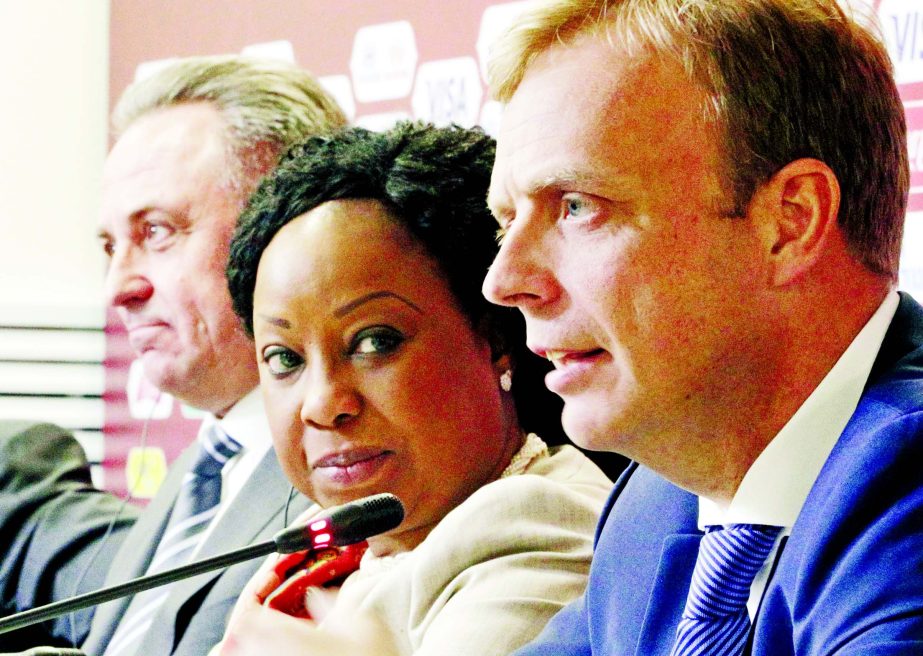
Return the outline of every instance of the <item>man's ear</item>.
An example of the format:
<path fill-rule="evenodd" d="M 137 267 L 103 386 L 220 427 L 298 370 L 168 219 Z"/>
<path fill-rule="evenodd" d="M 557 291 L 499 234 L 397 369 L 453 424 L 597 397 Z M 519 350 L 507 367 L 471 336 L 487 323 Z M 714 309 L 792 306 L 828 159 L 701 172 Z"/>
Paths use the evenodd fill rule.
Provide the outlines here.
<path fill-rule="evenodd" d="M 770 267 L 771 283 L 776 286 L 784 286 L 798 281 L 812 268 L 825 252 L 834 231 L 839 230 L 837 221 L 840 199 L 840 188 L 837 178 L 828 165 L 816 159 L 805 158 L 793 161 L 782 168 L 756 191 L 749 206 L 750 219 L 757 222 L 764 255 Z"/>

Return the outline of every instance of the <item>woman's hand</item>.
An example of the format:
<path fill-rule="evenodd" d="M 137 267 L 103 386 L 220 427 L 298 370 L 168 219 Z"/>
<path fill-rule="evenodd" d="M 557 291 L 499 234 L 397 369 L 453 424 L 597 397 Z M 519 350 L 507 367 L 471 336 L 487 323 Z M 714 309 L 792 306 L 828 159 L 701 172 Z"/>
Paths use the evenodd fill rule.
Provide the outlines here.
<path fill-rule="evenodd" d="M 368 616 L 346 618 L 329 614 L 335 602 L 336 592 L 312 588 L 306 596 L 306 604 L 311 614 L 318 622 L 295 618 L 262 605 L 262 601 L 280 583 L 279 578 L 271 569 L 258 572 L 244 589 L 232 614 L 228 629 L 219 652 L 220 656 L 265 656 L 269 653 L 351 656 L 398 656 L 391 637 L 381 623 Z M 326 618 L 321 629 L 317 624 Z"/>

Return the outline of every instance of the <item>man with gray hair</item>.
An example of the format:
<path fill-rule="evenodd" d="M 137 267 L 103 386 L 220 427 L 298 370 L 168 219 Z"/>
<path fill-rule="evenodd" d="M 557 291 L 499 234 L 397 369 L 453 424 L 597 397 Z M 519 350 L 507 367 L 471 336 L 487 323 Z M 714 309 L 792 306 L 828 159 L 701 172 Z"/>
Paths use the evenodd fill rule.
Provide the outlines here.
<path fill-rule="evenodd" d="M 488 202 L 500 226 L 502 245 L 483 286 L 487 299 L 522 310 L 530 349 L 554 362 L 545 384 L 564 399 L 563 426 L 572 439 L 586 448 L 619 452 L 635 460 L 616 484 L 600 525 L 585 596 L 555 616 L 540 637 L 517 655 L 723 655 L 923 654 L 923 307 L 895 289 L 909 179 L 904 114 L 887 51 L 877 37 L 834 0 L 548 0 L 526 13 L 495 48 L 489 68 L 491 92 L 505 104 Z"/>
<path fill-rule="evenodd" d="M 106 584 L 113 584 L 267 539 L 307 503 L 297 498 L 287 507 L 290 488 L 275 458 L 257 386 L 258 376 L 253 347 L 232 311 L 224 274 L 229 242 L 239 213 L 252 190 L 288 147 L 311 135 L 333 130 L 346 123 L 338 106 L 309 74 L 289 64 L 236 57 L 196 57 L 177 61 L 129 87 L 112 113 L 117 139 L 104 166 L 99 235 L 109 261 L 105 284 L 108 300 L 127 329 L 129 343 L 143 365 L 144 375 L 159 389 L 207 413 L 196 441 L 175 462 L 160 490 L 135 523 L 113 498 L 90 487 L 85 458 L 68 437 L 49 428 L 15 426 L 0 447 L 0 468 L 13 468 L 0 510 L 0 525 L 3 529 L 2 598 L 6 612 L 17 611 Z M 90 613 L 54 622 L 52 634 L 95 654 L 204 654 L 221 638 L 228 613 L 241 589 L 258 566 L 254 561 L 100 606 L 89 624 Z M 26 464 L 31 468 L 28 476 L 15 469 Z"/>

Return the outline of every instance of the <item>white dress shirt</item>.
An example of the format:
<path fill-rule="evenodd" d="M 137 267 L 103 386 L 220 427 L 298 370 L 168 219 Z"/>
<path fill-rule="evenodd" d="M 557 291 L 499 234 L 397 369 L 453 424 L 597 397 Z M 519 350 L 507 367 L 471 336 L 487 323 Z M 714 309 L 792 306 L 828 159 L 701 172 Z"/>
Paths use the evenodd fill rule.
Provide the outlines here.
<path fill-rule="evenodd" d="M 707 498 L 699 497 L 699 527 L 744 523 L 781 526 L 782 530 L 762 568 L 757 574 L 751 587 L 748 609 L 751 620 L 755 616 L 782 538 L 789 534 L 826 460 L 856 408 L 886 333 L 899 303 L 897 291 L 892 291 L 820 383 L 749 468 L 729 505 L 725 507 Z"/>

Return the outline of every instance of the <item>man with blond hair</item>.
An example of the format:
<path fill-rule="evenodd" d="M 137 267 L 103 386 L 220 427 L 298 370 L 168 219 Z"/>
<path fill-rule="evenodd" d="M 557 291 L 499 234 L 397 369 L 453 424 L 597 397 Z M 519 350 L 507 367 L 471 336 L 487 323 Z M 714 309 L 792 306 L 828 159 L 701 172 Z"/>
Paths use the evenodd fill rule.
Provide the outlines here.
<path fill-rule="evenodd" d="M 160 390 L 207 413 L 195 442 L 176 461 L 158 493 L 136 522 L 109 496 L 91 487 L 85 457 L 68 436 L 49 428 L 11 427 L 0 445 L 0 464 L 6 502 L 0 508 L 4 610 L 17 611 L 105 584 L 110 585 L 270 538 L 308 503 L 301 497 L 288 504 L 290 487 L 275 458 L 259 393 L 254 349 L 232 310 L 224 273 L 230 239 L 239 212 L 262 176 L 272 170 L 283 151 L 304 138 L 341 127 L 346 122 L 335 102 L 308 73 L 286 63 L 233 57 L 198 57 L 178 60 L 128 88 L 112 113 L 117 139 L 105 163 L 98 237 L 109 259 L 105 291 L 149 380 Z M 89 622 L 89 613 L 56 621 L 51 636 L 82 647 L 89 654 L 204 654 L 220 640 L 229 611 L 258 562 L 239 565 L 101 606 Z"/>
<path fill-rule="evenodd" d="M 904 117 L 887 52 L 874 34 L 833 0 L 550 0 L 528 11 L 496 46 L 489 69 L 492 93 L 505 104 L 489 198 L 503 241 L 483 290 L 492 302 L 519 307 L 527 322 L 529 347 L 555 364 L 545 383 L 564 399 L 564 429 L 582 447 L 620 452 L 635 461 L 617 483 L 601 521 L 588 589 L 582 599 L 563 610 L 520 655 L 919 654 L 923 647 L 923 307 L 895 289 L 909 175 Z"/>

